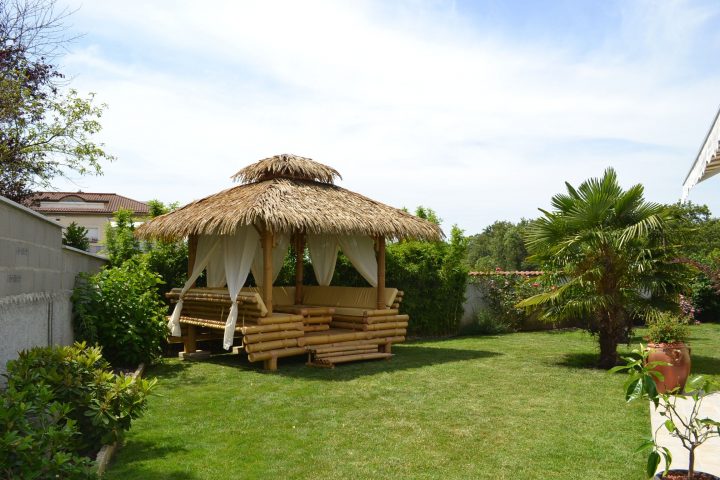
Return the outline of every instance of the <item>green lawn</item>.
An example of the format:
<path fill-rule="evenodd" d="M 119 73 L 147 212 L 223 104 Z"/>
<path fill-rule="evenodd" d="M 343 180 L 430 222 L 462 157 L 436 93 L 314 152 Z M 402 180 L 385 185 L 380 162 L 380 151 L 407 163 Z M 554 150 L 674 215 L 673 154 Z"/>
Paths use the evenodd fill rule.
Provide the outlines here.
<path fill-rule="evenodd" d="M 621 386 L 625 378 L 591 368 L 596 350 L 594 339 L 583 332 L 522 333 L 495 337 L 469 337 L 397 345 L 392 361 L 356 363 L 330 370 L 306 368 L 300 360 L 281 360 L 278 373 L 266 373 L 237 356 L 223 354 L 202 362 L 169 361 L 147 372 L 160 380 L 146 416 L 137 420 L 105 478 L 109 479 L 190 479 L 283 478 L 342 479 L 383 478 L 432 479 L 441 478 L 472 479 L 642 479 L 643 455 L 632 453 L 650 428 L 647 405 L 625 405 Z M 693 327 L 693 372 L 720 375 L 720 324 Z"/>

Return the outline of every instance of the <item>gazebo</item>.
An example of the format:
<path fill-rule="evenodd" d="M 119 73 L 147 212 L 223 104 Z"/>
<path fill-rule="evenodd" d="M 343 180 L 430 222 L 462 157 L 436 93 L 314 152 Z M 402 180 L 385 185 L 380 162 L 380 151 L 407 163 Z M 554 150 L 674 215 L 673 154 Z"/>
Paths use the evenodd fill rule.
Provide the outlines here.
<path fill-rule="evenodd" d="M 719 109 L 695 159 L 683 183 L 682 201 L 687 200 L 691 189 L 697 184 L 707 179 L 720 173 L 720 109 Z"/>
<path fill-rule="evenodd" d="M 188 280 L 182 288 L 173 289 L 167 296 L 176 304 L 167 324 L 173 336 L 182 338 L 185 356 L 196 352 L 196 341 L 222 336 L 224 348 L 231 349 L 237 336 L 250 361 L 264 361 L 265 369 L 277 369 L 277 358 L 307 354 L 310 365 L 329 366 L 348 361 L 391 357 L 391 344 L 404 341 L 409 317 L 398 312 L 404 293 L 385 285 L 385 240 L 414 239 L 436 241 L 444 237 L 437 225 L 335 185 L 340 175 L 335 169 L 307 158 L 284 154 L 261 160 L 240 170 L 232 178 L 242 184 L 194 202 L 143 224 L 137 231 L 139 238 L 173 240 L 188 239 L 189 251 Z M 342 251 L 370 286 L 356 288 L 331 286 L 338 251 Z M 273 287 L 292 241 L 296 253 L 295 286 Z M 319 286 L 303 285 L 303 261 L 306 248 Z M 207 287 L 195 289 L 195 281 L 205 271 Z M 249 288 L 245 284 L 251 271 L 257 287 Z"/>

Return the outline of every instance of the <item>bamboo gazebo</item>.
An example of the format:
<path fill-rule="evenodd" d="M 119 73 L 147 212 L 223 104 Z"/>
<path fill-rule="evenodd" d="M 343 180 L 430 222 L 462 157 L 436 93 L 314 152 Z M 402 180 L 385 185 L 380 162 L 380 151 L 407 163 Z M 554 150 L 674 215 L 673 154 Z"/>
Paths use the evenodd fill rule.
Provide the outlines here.
<path fill-rule="evenodd" d="M 172 336 L 182 338 L 185 356 L 196 352 L 198 340 L 223 337 L 225 349 L 231 349 L 237 337 L 250 362 L 263 361 L 266 369 L 276 370 L 278 358 L 307 354 L 309 364 L 323 367 L 354 360 L 390 358 L 392 344 L 404 341 L 409 317 L 398 312 L 404 293 L 385 286 L 385 241 L 406 239 L 439 240 L 444 235 L 437 225 L 334 185 L 340 175 L 335 169 L 306 158 L 284 154 L 265 159 L 244 168 L 231 177 L 242 184 L 189 204 L 173 212 L 152 219 L 137 230 L 138 237 L 171 240 L 188 239 L 189 251 L 188 282 L 167 295 L 176 305 L 168 323 Z M 367 288 L 330 286 L 339 249 L 343 252 L 369 284 Z M 273 287 L 291 241 L 296 253 L 295 287 Z M 303 256 L 307 246 L 318 286 L 303 285 Z M 195 282 L 204 270 L 208 287 L 195 288 Z M 251 270 L 258 288 L 244 287 Z"/>

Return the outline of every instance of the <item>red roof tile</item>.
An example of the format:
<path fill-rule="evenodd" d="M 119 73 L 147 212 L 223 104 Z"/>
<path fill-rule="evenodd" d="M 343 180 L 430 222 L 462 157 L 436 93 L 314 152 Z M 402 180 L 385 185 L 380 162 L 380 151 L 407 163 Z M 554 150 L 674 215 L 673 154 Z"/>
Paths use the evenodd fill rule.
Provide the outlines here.
<path fill-rule="evenodd" d="M 34 210 L 43 213 L 63 213 L 86 214 L 95 214 L 100 213 L 111 214 L 120 209 L 127 209 L 132 210 L 135 215 L 147 215 L 149 212 L 149 206 L 145 203 L 112 193 L 68 192 L 35 192 L 27 201 L 27 205 Z M 99 203 L 103 203 L 104 207 L 96 209 L 80 208 L 73 208 L 66 205 L 58 206 L 47 205 L 41 206 L 41 202 L 59 202 L 69 198 L 79 198 L 86 202 Z"/>

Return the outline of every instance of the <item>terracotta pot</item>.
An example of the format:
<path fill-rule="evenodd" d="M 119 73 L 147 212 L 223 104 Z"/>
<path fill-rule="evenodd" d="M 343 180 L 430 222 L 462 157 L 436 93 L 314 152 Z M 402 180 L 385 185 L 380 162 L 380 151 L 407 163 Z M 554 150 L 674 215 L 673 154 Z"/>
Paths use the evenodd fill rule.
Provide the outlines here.
<path fill-rule="evenodd" d="M 694 471 L 694 480 L 720 480 L 720 477 L 710 474 L 703 472 Z M 670 474 L 681 475 L 685 476 L 676 478 L 686 478 L 688 471 L 686 470 L 673 469 L 668 472 Z M 662 472 L 657 474 L 652 478 L 656 480 L 661 480 L 668 477 L 663 477 Z"/>
<path fill-rule="evenodd" d="M 684 387 L 690 372 L 691 365 L 690 350 L 685 343 L 680 342 L 671 344 L 662 343 L 658 344 L 650 343 L 648 345 L 649 353 L 648 362 L 660 361 L 672 364 L 667 366 L 656 366 L 655 370 L 659 371 L 664 377 L 663 381 L 654 378 L 658 392 L 663 393 L 673 390 L 678 387 L 682 390 Z"/>

